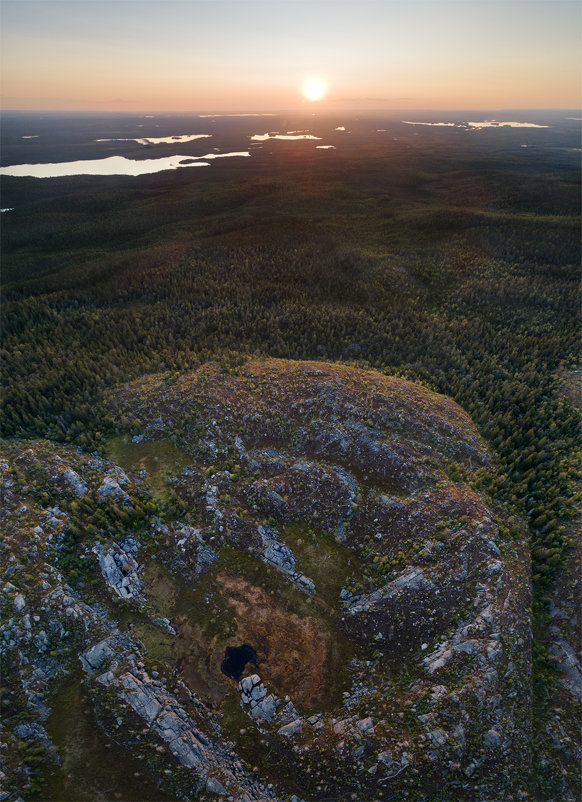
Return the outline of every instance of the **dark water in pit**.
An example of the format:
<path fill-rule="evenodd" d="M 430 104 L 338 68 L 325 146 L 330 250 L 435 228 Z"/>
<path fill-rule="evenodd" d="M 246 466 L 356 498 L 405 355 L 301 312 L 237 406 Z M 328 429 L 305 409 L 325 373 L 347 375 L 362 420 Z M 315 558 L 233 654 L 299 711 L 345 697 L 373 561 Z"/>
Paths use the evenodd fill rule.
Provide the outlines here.
<path fill-rule="evenodd" d="M 227 676 L 239 681 L 243 673 L 247 663 L 252 663 L 257 664 L 257 655 L 255 650 L 247 643 L 237 647 L 226 647 L 225 656 L 221 665 L 221 671 Z"/>

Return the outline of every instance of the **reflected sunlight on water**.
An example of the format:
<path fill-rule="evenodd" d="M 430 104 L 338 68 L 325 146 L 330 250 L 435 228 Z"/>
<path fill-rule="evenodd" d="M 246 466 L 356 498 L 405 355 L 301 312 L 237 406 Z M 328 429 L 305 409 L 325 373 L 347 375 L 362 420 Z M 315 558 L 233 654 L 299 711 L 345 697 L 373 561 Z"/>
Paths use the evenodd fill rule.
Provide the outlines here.
<path fill-rule="evenodd" d="M 272 139 L 286 140 L 290 141 L 297 140 L 321 140 L 321 138 L 310 134 L 292 134 L 266 133 L 264 134 L 254 134 L 249 138 L 253 141 L 264 141 Z"/>
<path fill-rule="evenodd" d="M 210 138 L 212 134 L 199 134 L 195 135 L 178 135 L 167 137 L 162 137 L 152 138 L 148 137 L 140 138 L 120 138 L 98 139 L 94 141 L 98 142 L 136 142 L 142 145 L 149 145 L 169 143 L 170 144 L 181 144 L 203 138 Z"/>
<path fill-rule="evenodd" d="M 210 166 L 209 161 L 222 158 L 239 157 L 251 157 L 248 151 L 241 152 L 211 153 L 196 157 L 185 155 L 176 155 L 159 159 L 137 160 L 128 159 L 122 156 L 112 156 L 107 158 L 81 161 L 39 164 L 26 164 L 16 165 L 0 168 L 0 174 L 15 177 L 29 177 L 42 178 L 63 177 L 77 175 L 118 175 L 137 176 L 156 173 L 165 170 L 173 170 L 185 167 L 201 167 Z"/>
<path fill-rule="evenodd" d="M 159 159 L 134 160 L 119 156 L 112 156 L 108 158 L 60 163 L 34 164 L 22 164 L 0 168 L 0 174 L 8 176 L 41 178 L 64 177 L 78 175 L 118 175 L 137 176 L 155 173 L 165 170 L 173 170 L 182 167 L 195 167 L 210 166 L 208 162 L 199 161 L 183 164 L 181 160 L 190 159 L 191 157 L 178 155 Z"/>
<path fill-rule="evenodd" d="M 463 122 L 459 123 L 451 122 L 433 122 L 411 121 L 402 120 L 401 123 L 409 125 L 416 125 L 436 127 L 454 127 L 464 129 L 501 128 L 511 127 L 514 128 L 549 128 L 550 126 L 528 122 L 502 121 L 490 120 L 475 122 Z"/>

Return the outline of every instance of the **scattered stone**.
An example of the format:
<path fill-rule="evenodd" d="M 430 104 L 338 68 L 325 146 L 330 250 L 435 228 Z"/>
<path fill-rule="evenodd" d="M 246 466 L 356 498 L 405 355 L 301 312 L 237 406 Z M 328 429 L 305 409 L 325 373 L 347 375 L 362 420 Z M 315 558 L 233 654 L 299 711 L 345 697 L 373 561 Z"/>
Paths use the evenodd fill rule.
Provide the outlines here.
<path fill-rule="evenodd" d="M 100 567 L 105 581 L 122 598 L 139 598 L 143 585 L 138 575 L 138 564 L 135 558 L 139 549 L 139 545 L 136 539 L 130 535 L 121 542 L 105 551 L 99 542 L 93 547 L 93 551 L 98 557 Z"/>
<path fill-rule="evenodd" d="M 572 645 L 562 638 L 557 638 L 552 642 L 551 651 L 562 674 L 560 678 L 560 683 L 580 702 L 582 702 L 582 667 L 575 650 Z"/>
<path fill-rule="evenodd" d="M 315 586 L 312 580 L 300 573 L 296 569 L 296 561 L 291 549 L 283 543 L 278 540 L 276 530 L 270 526 L 265 525 L 257 527 L 262 540 L 263 548 L 262 559 L 267 563 L 274 567 L 293 581 L 297 588 L 311 595 L 315 592 Z"/>
<path fill-rule="evenodd" d="M 371 717 L 366 718 L 361 720 L 357 722 L 357 727 L 364 733 L 368 734 L 373 733 L 374 729 L 373 721 Z"/>
<path fill-rule="evenodd" d="M 81 496 L 87 493 L 88 488 L 86 483 L 81 478 L 78 473 L 69 467 L 63 472 L 63 476 L 73 491 L 77 496 Z"/>
<path fill-rule="evenodd" d="M 197 577 L 213 563 L 218 559 L 218 554 L 208 544 L 202 544 L 199 548 L 196 558 L 195 575 Z"/>
<path fill-rule="evenodd" d="M 241 705 L 248 705 L 250 708 L 250 715 L 255 719 L 259 719 L 272 720 L 275 716 L 277 708 L 280 703 L 274 694 L 269 694 L 258 675 L 254 674 L 242 679 L 238 686 L 239 691 L 241 695 Z"/>
<path fill-rule="evenodd" d="M 112 646 L 109 638 L 108 638 L 100 642 L 84 653 L 80 655 L 80 658 L 85 670 L 94 671 L 100 668 L 103 662 L 107 659 L 112 657 L 115 652 Z"/>
<path fill-rule="evenodd" d="M 278 734 L 287 737 L 303 732 L 304 721 L 301 719 L 296 719 L 290 723 L 283 726 L 278 730 Z"/>
<path fill-rule="evenodd" d="M 483 743 L 486 748 L 493 748 L 495 749 L 501 747 L 501 737 L 497 730 L 492 728 L 488 730 L 483 739 Z"/>
<path fill-rule="evenodd" d="M 177 631 L 171 624 L 169 619 L 156 617 L 151 619 L 152 623 L 165 629 L 172 635 L 177 635 Z"/>
<path fill-rule="evenodd" d="M 439 728 L 432 731 L 428 731 L 428 735 L 432 742 L 434 746 L 439 747 L 444 745 L 448 739 L 448 735 L 443 729 Z"/>
<path fill-rule="evenodd" d="M 107 475 L 97 492 L 97 497 L 102 502 L 110 498 L 116 501 L 120 502 L 126 506 L 131 507 L 131 501 L 127 492 L 123 490 L 118 481 Z"/>
<path fill-rule="evenodd" d="M 206 781 L 206 790 L 211 793 L 218 795 L 225 795 L 228 793 L 226 789 L 217 779 L 213 777 L 209 777 Z"/>

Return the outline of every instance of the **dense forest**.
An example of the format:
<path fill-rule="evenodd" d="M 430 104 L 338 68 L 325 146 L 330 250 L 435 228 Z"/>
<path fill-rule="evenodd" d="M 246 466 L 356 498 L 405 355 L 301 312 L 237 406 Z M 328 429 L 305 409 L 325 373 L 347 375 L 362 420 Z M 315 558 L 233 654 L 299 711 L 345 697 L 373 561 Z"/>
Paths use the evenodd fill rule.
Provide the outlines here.
<path fill-rule="evenodd" d="M 551 593 L 572 560 L 580 479 L 579 424 L 575 385 L 579 343 L 580 187 L 577 155 L 560 146 L 520 150 L 516 132 L 509 131 L 493 146 L 491 136 L 464 148 L 431 132 L 381 147 L 364 141 L 334 152 L 314 152 L 302 144 L 281 144 L 273 161 L 259 155 L 250 164 L 220 164 L 192 176 L 186 171 L 139 179 L 50 179 L 5 179 L 4 205 L 16 208 L 3 216 L 2 431 L 6 438 L 46 438 L 98 452 L 114 429 L 101 398 L 113 388 L 146 373 L 181 372 L 208 360 L 219 360 L 227 371 L 247 355 L 347 362 L 418 381 L 455 399 L 468 412 L 495 453 L 504 478 L 493 491 L 529 522 L 534 585 L 535 675 L 540 756 L 545 746 L 544 713 L 555 672 L 545 641 Z M 139 427 L 139 421 L 125 421 L 127 428 Z"/>

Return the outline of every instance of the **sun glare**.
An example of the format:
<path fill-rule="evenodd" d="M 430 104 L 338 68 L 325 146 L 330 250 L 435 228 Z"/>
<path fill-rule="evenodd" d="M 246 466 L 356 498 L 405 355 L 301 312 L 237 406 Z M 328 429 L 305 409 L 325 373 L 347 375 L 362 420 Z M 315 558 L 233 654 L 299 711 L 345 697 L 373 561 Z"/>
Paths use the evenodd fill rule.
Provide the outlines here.
<path fill-rule="evenodd" d="M 320 100 L 325 96 L 326 90 L 326 85 L 321 79 L 310 79 L 304 83 L 302 91 L 304 98 L 312 102 Z"/>

